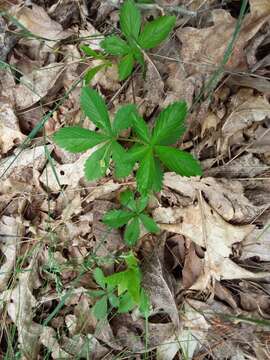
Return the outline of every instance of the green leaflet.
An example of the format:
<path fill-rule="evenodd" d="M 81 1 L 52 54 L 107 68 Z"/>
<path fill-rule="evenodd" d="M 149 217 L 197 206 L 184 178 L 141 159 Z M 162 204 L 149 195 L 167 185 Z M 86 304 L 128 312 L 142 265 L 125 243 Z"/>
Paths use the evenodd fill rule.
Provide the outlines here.
<path fill-rule="evenodd" d="M 130 246 L 134 246 L 137 242 L 140 234 L 139 220 L 138 217 L 135 217 L 130 220 L 125 229 L 124 236 L 125 243 Z"/>
<path fill-rule="evenodd" d="M 157 155 L 160 159 L 166 166 L 170 170 L 175 172 L 183 176 L 197 176 L 202 175 L 202 170 L 198 161 L 190 154 L 181 150 L 166 146 L 155 146 L 155 151 Z"/>
<path fill-rule="evenodd" d="M 73 126 L 75 127 L 66 127 L 59 130 L 53 135 L 53 139 L 56 144 L 64 149 L 73 153 L 78 153 L 83 152 L 87 150 L 104 141 L 108 140 L 108 137 L 106 135 L 92 131 L 79 127 Z"/>
<path fill-rule="evenodd" d="M 134 58 L 132 53 L 128 53 L 130 54 L 125 55 L 120 61 L 118 66 L 119 80 L 122 81 L 129 77 L 132 72 L 134 65 Z"/>
<path fill-rule="evenodd" d="M 151 143 L 154 144 L 167 145 L 174 144 L 183 134 L 185 130 L 184 122 L 187 114 L 187 107 L 185 102 L 175 102 L 170 105 L 160 113 L 156 120 L 155 125 L 152 136 Z"/>
<path fill-rule="evenodd" d="M 106 144 L 97 150 L 86 160 L 84 168 L 85 175 L 87 180 L 95 180 L 100 178 L 104 176 L 109 165 L 109 162 L 111 154 L 111 146 L 110 144 Z"/>
<path fill-rule="evenodd" d="M 141 26 L 141 15 L 139 10 L 135 4 L 133 0 L 125 0 L 120 10 L 120 26 L 122 31 L 127 38 L 130 37 L 134 37 L 132 38 L 137 39 L 139 35 Z"/>
<path fill-rule="evenodd" d="M 141 47 L 145 49 L 150 49 L 155 47 L 158 45 L 167 38 L 175 25 L 176 20 L 176 16 L 162 16 L 152 21 L 147 23 L 144 28 L 139 37 L 138 42 Z"/>
<path fill-rule="evenodd" d="M 103 218 L 103 222 L 107 225 L 113 228 L 117 228 L 121 227 L 126 224 L 127 224 L 129 220 L 133 217 L 133 213 L 129 211 L 119 210 L 111 210 L 105 214 Z"/>
<path fill-rule="evenodd" d="M 130 48 L 127 42 L 122 39 L 119 36 L 113 35 L 105 38 L 100 44 L 103 49 L 108 53 L 112 55 L 118 56 L 122 56 L 127 54 L 130 52 Z"/>

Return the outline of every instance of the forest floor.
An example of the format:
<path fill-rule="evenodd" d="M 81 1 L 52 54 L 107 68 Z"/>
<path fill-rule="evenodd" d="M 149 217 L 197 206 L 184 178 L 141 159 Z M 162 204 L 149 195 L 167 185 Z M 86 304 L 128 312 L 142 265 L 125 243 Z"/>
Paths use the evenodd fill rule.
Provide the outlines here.
<path fill-rule="evenodd" d="M 120 82 L 117 73 L 117 58 L 112 58 L 112 66 L 99 70 L 90 83 L 104 98 L 111 114 L 115 113 L 120 105 L 135 103 L 151 126 L 157 114 L 173 101 L 186 100 L 189 109 L 184 136 L 176 146 L 193 154 L 201 163 L 204 176 L 187 178 L 171 172 L 165 172 L 162 191 L 153 195 L 148 211 L 163 230 L 157 235 L 143 233 L 133 252 L 138 257 L 142 275 L 142 285 L 149 296 L 151 305 L 150 315 L 146 322 L 137 309 L 122 314 L 108 307 L 106 317 L 99 321 L 91 309 L 98 299 L 90 294 L 99 288 L 93 276 L 94 268 L 101 267 L 106 275 L 123 269 L 122 255 L 129 251 L 123 240 L 123 229 L 109 231 L 101 220 L 107 210 L 119 207 L 119 194 L 135 182 L 133 174 L 121 181 L 115 179 L 111 167 L 101 181 L 85 181 L 83 167 L 87 154 L 70 154 L 54 144 L 52 134 L 63 126 L 78 125 L 94 131 L 95 125 L 85 117 L 80 107 L 80 92 L 87 71 L 103 61 L 85 55 L 80 46 L 85 45 L 98 52 L 104 35 L 119 33 L 119 1 L 93 0 L 0 0 L 0 301 L 0 359 L 156 359 L 160 360 L 199 359 L 265 360 L 270 358 L 270 105 L 270 0 L 160 0 L 147 6 L 140 5 L 143 21 L 151 20 L 164 13 L 177 15 L 176 25 L 169 38 L 158 47 L 148 52 L 145 77 L 139 65 L 127 80 Z"/>

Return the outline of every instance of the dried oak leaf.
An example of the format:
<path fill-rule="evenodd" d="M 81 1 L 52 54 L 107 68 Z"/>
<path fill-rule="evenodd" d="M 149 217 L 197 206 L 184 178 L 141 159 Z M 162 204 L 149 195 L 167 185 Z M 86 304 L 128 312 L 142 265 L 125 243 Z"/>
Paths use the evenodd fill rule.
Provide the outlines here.
<path fill-rule="evenodd" d="M 143 277 L 142 283 L 144 288 L 147 289 L 147 293 L 150 295 L 151 302 L 155 309 L 165 311 L 170 317 L 174 325 L 177 329 L 180 327 L 179 316 L 177 306 L 175 302 L 174 294 L 172 286 L 169 282 L 169 274 L 166 273 L 163 265 L 156 251 L 154 251 L 149 258 L 146 258 L 144 263 L 142 267 Z"/>
<path fill-rule="evenodd" d="M 224 57 L 225 52 L 232 38 L 235 28 L 237 20 L 230 15 L 230 13 L 224 10 L 219 9 L 212 11 L 214 25 L 207 28 L 199 29 L 188 27 L 182 28 L 177 31 L 177 35 L 182 43 L 182 48 L 181 52 L 183 62 L 187 64 L 186 69 L 189 74 L 200 72 L 207 74 L 212 73 L 216 68 L 216 66 L 220 65 Z M 269 18 L 269 13 L 258 14 L 255 12 L 246 16 L 243 22 L 240 33 L 234 44 L 234 49 L 226 66 L 233 69 L 246 68 L 246 60 L 244 50 L 247 43 L 259 30 L 262 26 Z"/>
<path fill-rule="evenodd" d="M 182 328 L 178 332 L 173 334 L 170 338 L 168 338 L 166 343 L 160 345 L 157 350 L 157 360 L 173 360 L 179 351 L 181 351 L 185 359 L 193 359 L 194 354 L 200 349 L 206 339 L 207 334 L 209 327 L 209 325 L 202 314 L 198 312 L 192 307 L 189 304 L 185 303 L 182 315 Z"/>
<path fill-rule="evenodd" d="M 201 198 L 201 207 L 199 204 L 190 206 L 185 208 L 158 208 L 154 210 L 153 215 L 154 219 L 159 223 L 160 228 L 167 231 L 184 235 L 198 245 L 206 249 L 205 256 L 203 261 L 204 267 L 203 271 L 196 282 L 191 289 L 202 290 L 207 288 L 213 281 L 247 278 L 253 279 L 265 277 L 268 273 L 253 273 L 240 267 L 229 258 L 232 253 L 232 245 L 243 240 L 253 229 L 254 225 L 244 225 L 242 226 L 232 225 L 228 223 Z"/>
<path fill-rule="evenodd" d="M 3 216 L 0 220 L 0 247 L 1 253 L 5 260 L 3 263 L 1 260 L 0 273 L 0 291 L 5 291 L 6 287 L 15 265 L 17 252 L 19 249 L 20 236 L 21 236 L 23 231 L 23 227 L 14 217 Z"/>
<path fill-rule="evenodd" d="M 21 132 L 19 127 L 18 120 L 12 108 L 8 103 L 4 103 L 0 102 L 0 156 L 6 153 L 16 145 L 17 145 L 23 141 L 25 137 Z"/>
<path fill-rule="evenodd" d="M 31 74 L 25 75 L 20 79 L 20 84 L 17 85 L 14 90 L 14 95 L 17 108 L 21 110 L 29 107 L 41 100 L 47 95 L 52 95 L 53 91 L 55 94 L 62 86 L 61 76 L 64 70 L 64 64 L 56 63 L 52 63 L 49 65 L 41 68 L 37 70 L 32 72 Z"/>
<path fill-rule="evenodd" d="M 241 244 L 241 260 L 244 260 L 253 257 L 257 257 L 262 261 L 270 261 L 270 227 L 269 223 L 262 229 L 255 228 L 245 239 Z"/>
<path fill-rule="evenodd" d="M 48 44 L 52 47 L 52 42 L 56 42 L 65 38 L 69 37 L 72 33 L 69 29 L 64 31 L 63 30 L 62 26 L 57 22 L 51 19 L 43 8 L 32 3 L 32 8 L 27 7 L 25 6 L 21 8 L 18 12 L 16 16 L 19 22 L 28 30 L 35 35 L 41 37 L 45 39 L 52 40 Z"/>
<path fill-rule="evenodd" d="M 249 223 L 259 215 L 263 209 L 263 206 L 254 206 L 244 194 L 244 189 L 242 183 L 235 181 L 232 184 L 230 180 L 224 179 L 217 179 L 209 177 L 201 179 L 180 177 L 182 176 L 173 173 L 165 173 L 164 180 L 164 185 L 182 195 L 191 198 L 192 202 L 197 196 L 197 192 L 202 191 L 212 208 L 218 212 L 226 221 L 232 221 L 238 224 L 244 224 Z M 220 168 L 214 168 L 209 171 L 216 171 Z"/>

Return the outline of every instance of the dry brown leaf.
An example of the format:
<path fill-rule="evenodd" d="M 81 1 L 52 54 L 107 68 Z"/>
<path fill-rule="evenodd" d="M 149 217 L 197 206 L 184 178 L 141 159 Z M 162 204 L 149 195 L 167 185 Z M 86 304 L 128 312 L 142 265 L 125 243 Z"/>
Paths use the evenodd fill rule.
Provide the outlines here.
<path fill-rule="evenodd" d="M 183 284 L 184 288 L 188 289 L 189 288 L 195 283 L 201 273 L 203 266 L 202 260 L 197 254 L 195 248 L 195 244 L 191 242 L 190 241 L 189 247 L 186 254 L 184 263 L 184 267 L 182 271 Z"/>
<path fill-rule="evenodd" d="M 182 43 L 183 45 L 181 53 L 183 62 L 187 65 L 185 67 L 189 75 L 199 72 L 208 74 L 211 73 L 215 70 L 215 67 L 220 65 L 224 57 L 224 54 L 230 41 L 231 41 L 236 24 L 236 19 L 231 16 L 230 13 L 224 10 L 219 9 L 212 11 L 212 14 L 214 25 L 207 28 L 199 29 L 188 27 L 182 28 L 177 31 L 177 35 Z M 241 31 L 234 45 L 234 49 L 230 58 L 227 64 L 227 67 L 235 69 L 236 68 L 246 68 L 246 62 L 244 50 L 247 43 L 259 30 L 269 17 L 269 13 L 252 13 L 245 17 L 242 26 Z"/>
<path fill-rule="evenodd" d="M 268 223 L 263 229 L 259 229 L 257 228 L 252 231 L 241 244 L 241 260 L 244 260 L 253 257 L 259 257 L 260 261 L 270 261 L 270 226 Z"/>
<path fill-rule="evenodd" d="M 64 64 L 56 63 L 52 63 L 49 65 L 41 68 L 35 71 L 28 75 L 24 75 L 20 80 L 20 84 L 16 86 L 14 90 L 14 94 L 17 108 L 21 110 L 29 107 L 41 100 L 47 95 L 53 92 L 57 92 L 61 88 L 62 84 L 60 77 L 63 73 L 64 69 Z"/>
<path fill-rule="evenodd" d="M 212 208 L 216 210 L 225 220 L 235 222 L 241 224 L 249 223 L 260 214 L 264 207 L 254 205 L 248 200 L 244 194 L 244 189 L 242 183 L 235 180 L 232 182 L 226 179 L 205 178 L 201 179 L 181 177 L 181 176 L 174 173 L 165 173 L 164 178 L 164 185 L 186 197 L 190 197 L 192 201 L 197 197 L 197 191 L 202 191 L 204 195 L 209 202 Z M 218 168 L 213 168 L 207 172 L 216 172 Z M 179 204 L 184 206 L 186 205 L 181 203 Z"/>
<path fill-rule="evenodd" d="M 101 221 L 105 213 L 113 208 L 114 204 L 108 201 L 102 200 L 95 200 L 93 204 L 93 225 L 92 229 L 95 240 L 94 252 L 99 256 L 104 257 L 116 252 L 123 247 L 123 243 L 120 231 L 119 229 L 110 229 Z M 110 268 L 113 264 L 108 264 Z"/>
<path fill-rule="evenodd" d="M 235 134 L 235 133 L 248 127 L 255 122 L 259 122 L 263 120 L 270 115 L 270 105 L 268 101 L 264 97 L 251 95 L 252 96 L 246 97 L 245 101 L 238 105 L 231 113 L 227 118 L 222 128 L 222 133 L 225 138 L 227 138 Z M 237 101 L 236 99 L 231 101 Z"/>
<path fill-rule="evenodd" d="M 15 218 L 4 216 L 0 220 L 0 247 L 2 255 L 6 259 L 2 262 L 0 269 L 0 291 L 5 291 L 6 287 L 15 265 L 16 261 L 16 256 L 20 246 L 19 244 L 21 240 L 21 236 L 23 232 L 23 227 Z"/>
<path fill-rule="evenodd" d="M 33 309 L 37 304 L 36 300 L 32 293 L 34 287 L 37 280 L 37 265 L 35 257 L 38 253 L 36 252 L 28 267 L 21 272 L 18 278 L 18 281 L 14 289 L 5 291 L 1 295 L 2 300 L 7 303 L 7 311 L 12 321 L 16 326 L 18 333 L 19 348 L 26 358 L 36 359 L 38 355 L 40 346 L 41 343 L 49 349 L 65 358 L 68 358 L 66 353 L 62 351 L 56 339 L 56 334 L 52 328 L 45 327 L 33 321 L 34 314 Z"/>
<path fill-rule="evenodd" d="M 25 138 L 25 137 L 21 132 L 19 127 L 18 120 L 13 110 L 9 104 L 0 102 L 0 156 L 6 153 L 16 145 L 20 144 Z"/>
<path fill-rule="evenodd" d="M 187 302 L 184 306 L 184 310 L 182 316 L 182 326 L 180 330 L 175 334 L 169 338 L 169 336 L 166 343 L 160 345 L 157 350 L 157 360 L 173 360 L 179 351 L 181 350 L 184 359 L 193 359 L 194 354 L 198 351 L 203 344 L 206 338 L 209 325 L 202 314 L 198 312 L 192 307 L 191 307 Z"/>
<path fill-rule="evenodd" d="M 168 283 L 170 274 L 165 273 L 165 271 L 156 251 L 154 251 L 149 258 L 146 258 L 144 263 L 142 267 L 143 275 L 143 286 L 147 291 L 150 297 L 152 304 L 157 311 L 163 309 L 167 313 L 168 313 L 175 327 L 178 329 L 180 325 L 179 318 L 178 310 L 175 302 L 173 290 L 171 284 Z"/>
<path fill-rule="evenodd" d="M 32 4 L 32 8 L 26 7 L 21 8 L 16 17 L 21 24 L 28 30 L 35 35 L 46 39 L 51 40 L 48 44 L 52 47 L 52 41 L 55 42 L 66 38 L 72 34 L 72 32 L 65 30 L 64 32 L 62 26 L 58 23 L 50 18 L 47 13 L 42 7 Z"/>
<path fill-rule="evenodd" d="M 228 161 L 228 164 L 222 165 L 205 170 L 204 175 L 214 177 L 223 177 L 227 179 L 248 178 L 253 178 L 269 170 L 269 166 L 264 163 L 258 158 L 251 153 L 246 153 L 248 154 L 241 155 L 237 157 L 232 161 Z"/>
<path fill-rule="evenodd" d="M 50 164 L 47 165 L 40 177 L 40 181 L 48 187 L 53 191 L 59 191 L 59 185 L 69 185 L 69 189 L 77 187 L 79 182 L 84 176 L 84 165 L 85 161 L 92 153 L 96 151 L 96 146 L 80 156 L 78 160 L 73 163 L 65 164 L 55 164 L 53 170 Z"/>
<path fill-rule="evenodd" d="M 46 156 L 45 151 L 43 146 L 38 146 L 31 149 L 25 150 L 19 155 L 20 149 L 15 151 L 13 156 L 8 157 L 0 161 L 0 176 L 2 181 L 7 179 L 15 181 L 29 184 L 29 182 L 35 183 L 37 175 L 35 172 L 39 171 L 44 167 L 46 160 Z M 49 145 L 48 147 L 48 151 L 51 151 L 53 147 Z M 15 160 L 15 155 L 17 157 Z"/>
<path fill-rule="evenodd" d="M 242 268 L 235 263 L 229 258 L 232 252 L 232 245 L 243 240 L 252 230 L 255 226 L 247 225 L 242 226 L 232 225 L 228 223 L 201 198 L 201 207 L 197 204 L 183 209 L 179 208 L 158 208 L 154 210 L 153 215 L 154 219 L 158 222 L 161 229 L 184 235 L 198 245 L 206 249 L 204 260 L 204 268 L 203 272 L 197 281 L 192 287 L 193 289 L 204 290 L 211 284 L 212 280 L 218 280 L 246 278 L 261 278 L 266 276 L 266 273 L 253 273 Z"/>
<path fill-rule="evenodd" d="M 270 2 L 267 0 L 249 0 L 249 2 L 252 14 L 253 13 L 257 12 L 257 15 L 261 15 L 270 14 Z"/>

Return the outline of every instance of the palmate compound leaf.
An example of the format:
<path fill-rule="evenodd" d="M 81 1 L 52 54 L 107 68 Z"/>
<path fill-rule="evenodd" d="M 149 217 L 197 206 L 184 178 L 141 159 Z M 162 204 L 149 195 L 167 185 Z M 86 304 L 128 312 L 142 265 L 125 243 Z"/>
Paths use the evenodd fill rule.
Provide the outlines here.
<path fill-rule="evenodd" d="M 108 140 L 108 138 L 106 135 L 92 131 L 79 127 L 66 127 L 59 130 L 53 135 L 53 139 L 56 144 L 62 148 L 73 153 L 83 152 L 93 147 L 98 144 Z"/>
<path fill-rule="evenodd" d="M 170 105 L 160 113 L 151 136 L 145 121 L 137 114 L 133 114 L 133 128 L 142 144 L 135 144 L 128 152 L 129 161 L 134 164 L 137 160 L 140 164 L 136 174 L 137 188 L 141 194 L 146 194 L 150 191 L 160 191 L 162 187 L 163 173 L 161 166 L 161 162 L 170 170 L 184 176 L 192 176 L 201 175 L 202 171 L 198 161 L 194 159 L 192 155 L 183 151 L 164 145 L 172 144 L 177 141 L 179 137 L 183 134 L 184 130 L 183 122 L 186 115 L 186 105 L 182 102 L 177 102 Z"/>
<path fill-rule="evenodd" d="M 147 23 L 144 28 L 139 37 L 138 42 L 141 47 L 145 49 L 151 49 L 157 46 L 158 45 L 167 38 L 169 34 L 172 30 L 175 25 L 176 20 L 176 16 L 162 16 L 160 17 Z"/>
<path fill-rule="evenodd" d="M 137 39 L 139 35 L 141 27 L 141 16 L 140 12 L 138 8 L 133 0 L 125 0 L 120 10 L 120 26 L 122 31 L 127 38 L 132 37 L 135 39 Z"/>

